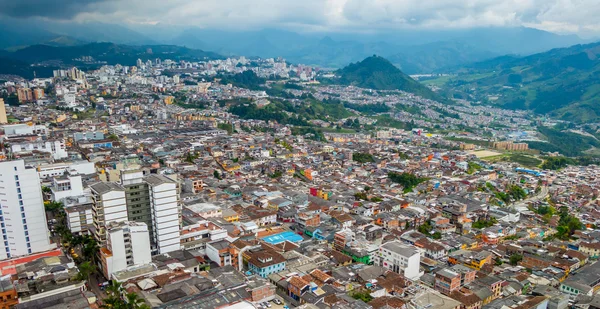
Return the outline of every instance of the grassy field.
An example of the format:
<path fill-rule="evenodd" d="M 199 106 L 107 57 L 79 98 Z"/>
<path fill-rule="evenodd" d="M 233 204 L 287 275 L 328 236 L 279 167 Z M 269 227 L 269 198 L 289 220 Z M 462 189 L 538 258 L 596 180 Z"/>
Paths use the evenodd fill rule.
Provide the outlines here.
<path fill-rule="evenodd" d="M 469 82 L 488 77 L 489 77 L 495 74 L 492 72 L 488 73 L 474 74 L 469 74 L 454 76 L 441 76 L 436 78 L 420 80 L 421 84 L 430 85 L 441 87 L 451 82 L 456 81 L 464 81 Z"/>
<path fill-rule="evenodd" d="M 436 78 L 430 79 L 420 80 L 421 83 L 426 85 L 430 85 L 440 87 L 446 85 L 450 80 L 454 78 L 454 76 L 441 76 Z"/>
<path fill-rule="evenodd" d="M 512 162 L 517 163 L 525 167 L 537 167 L 542 164 L 543 161 L 535 157 L 527 155 L 520 153 L 505 153 L 497 156 L 482 158 L 485 160 L 491 162 Z"/>
<path fill-rule="evenodd" d="M 470 151 L 469 154 L 472 154 L 476 156 L 481 159 L 483 159 L 493 157 L 498 157 L 502 155 L 501 153 L 493 151 L 487 150 L 481 150 L 479 151 Z"/>

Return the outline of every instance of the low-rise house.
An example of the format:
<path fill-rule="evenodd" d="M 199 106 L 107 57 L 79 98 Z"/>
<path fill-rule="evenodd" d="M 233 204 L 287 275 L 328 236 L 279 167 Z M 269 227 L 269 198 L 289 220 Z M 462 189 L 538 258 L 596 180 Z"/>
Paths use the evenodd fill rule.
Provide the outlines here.
<path fill-rule="evenodd" d="M 248 270 L 264 278 L 268 277 L 270 274 L 279 272 L 285 270 L 286 260 L 282 255 L 270 249 L 260 249 L 255 251 L 253 250 L 248 251 L 247 253 L 249 257 L 248 262 Z"/>

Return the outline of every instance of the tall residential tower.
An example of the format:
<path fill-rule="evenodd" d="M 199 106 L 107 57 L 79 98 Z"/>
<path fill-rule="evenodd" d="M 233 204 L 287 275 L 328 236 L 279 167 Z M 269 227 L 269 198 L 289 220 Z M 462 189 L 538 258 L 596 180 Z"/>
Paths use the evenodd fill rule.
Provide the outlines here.
<path fill-rule="evenodd" d="M 0 223 L 3 240 L 0 245 L 0 260 L 47 251 L 57 247 L 50 243 L 49 234 L 39 177 L 36 168 L 26 167 L 23 160 L 0 162 Z"/>

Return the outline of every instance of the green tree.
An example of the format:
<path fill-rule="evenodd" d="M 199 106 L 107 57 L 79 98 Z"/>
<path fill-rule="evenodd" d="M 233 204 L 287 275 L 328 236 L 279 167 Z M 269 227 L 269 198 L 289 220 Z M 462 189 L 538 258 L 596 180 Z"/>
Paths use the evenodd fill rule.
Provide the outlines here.
<path fill-rule="evenodd" d="M 352 157 L 353 161 L 355 161 L 362 164 L 371 162 L 375 162 L 374 158 L 371 154 L 365 153 L 353 153 Z"/>
<path fill-rule="evenodd" d="M 62 202 L 50 201 L 52 202 L 45 203 L 45 210 L 51 212 L 56 215 L 56 213 L 64 208 L 64 206 Z"/>
<path fill-rule="evenodd" d="M 82 245 L 83 245 L 82 252 L 84 258 L 88 259 L 94 262 L 96 261 L 100 248 L 95 238 L 89 235 L 88 235 L 83 238 Z"/>
<path fill-rule="evenodd" d="M 512 254 L 509 259 L 510 264 L 516 266 L 523 258 L 523 256 L 519 254 L 515 253 L 516 254 Z"/>
<path fill-rule="evenodd" d="M 360 300 L 366 303 L 367 303 L 374 299 L 373 298 L 368 291 L 358 291 L 351 294 L 354 299 Z"/>
<path fill-rule="evenodd" d="M 227 123 L 219 123 L 218 126 L 219 129 L 227 131 L 230 136 L 233 132 L 234 132 L 233 127 L 231 124 Z"/>
<path fill-rule="evenodd" d="M 145 304 L 144 300 L 137 295 L 139 294 L 133 293 L 129 293 L 125 295 L 125 304 L 126 304 L 125 308 L 130 309 L 150 309 L 150 307 L 149 306 Z"/>
<path fill-rule="evenodd" d="M 88 261 L 81 263 L 78 267 L 79 271 L 78 276 L 78 280 L 86 280 L 89 282 L 90 275 L 94 273 L 96 270 L 96 265 L 95 265 Z"/>
<path fill-rule="evenodd" d="M 364 192 L 358 192 L 354 194 L 355 200 L 359 201 L 362 200 L 368 200 L 367 194 Z"/>
<path fill-rule="evenodd" d="M 388 177 L 392 182 L 397 183 L 401 185 L 406 189 L 404 190 L 410 190 L 421 183 L 426 181 L 430 179 L 426 178 L 420 178 L 414 175 L 414 174 L 407 173 L 397 174 L 399 173 L 390 172 L 389 174 L 388 172 Z"/>

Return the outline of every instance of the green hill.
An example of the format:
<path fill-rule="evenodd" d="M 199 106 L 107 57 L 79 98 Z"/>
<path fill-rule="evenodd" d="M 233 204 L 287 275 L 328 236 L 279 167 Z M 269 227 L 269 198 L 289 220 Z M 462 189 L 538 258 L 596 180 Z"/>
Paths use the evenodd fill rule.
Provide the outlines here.
<path fill-rule="evenodd" d="M 42 44 L 29 46 L 12 52 L 3 51 L 0 56 L 4 59 L 0 65 L 0 74 L 14 74 L 29 78 L 32 77 L 34 67 L 38 77 L 52 76 L 52 70 L 47 64 L 32 66 L 30 65 L 51 61 L 54 69 L 60 66 L 66 67 L 74 65 L 85 69 L 87 64 L 73 60 L 85 56 L 91 56 L 97 61 L 101 61 L 111 64 L 135 65 L 137 59 L 148 60 L 153 60 L 157 58 L 164 59 L 195 61 L 207 59 L 223 59 L 220 55 L 210 52 L 171 45 L 156 45 L 134 46 L 109 43 L 94 43 L 72 46 L 50 46 L 75 42 L 65 38 L 48 43 L 49 45 Z"/>
<path fill-rule="evenodd" d="M 548 114 L 566 120 L 581 122 L 594 122 L 600 120 L 600 64 L 600 43 L 584 45 L 576 45 L 568 48 L 554 49 L 547 52 L 519 58 L 508 56 L 474 64 L 456 71 L 458 76 L 450 79 L 445 85 L 449 92 L 456 92 L 466 94 L 475 99 L 485 101 L 491 97 L 495 98 L 489 102 L 510 109 L 528 109 L 540 114 Z"/>
<path fill-rule="evenodd" d="M 399 90 L 415 94 L 424 98 L 441 101 L 445 100 L 442 97 L 402 72 L 389 61 L 379 56 L 371 56 L 360 62 L 352 63 L 344 68 L 337 71 L 336 74 L 339 78 L 340 83 L 346 85 L 353 85 L 358 87 L 379 90 Z"/>
<path fill-rule="evenodd" d="M 105 61 L 111 64 L 119 63 L 123 65 L 135 65 L 138 58 L 144 60 L 160 58 L 160 59 L 185 60 L 217 59 L 222 57 L 217 54 L 189 48 L 171 45 L 151 45 L 135 46 L 110 43 L 92 43 L 88 44 L 75 46 L 64 46 L 34 45 L 20 49 L 7 56 L 18 60 L 29 62 L 37 62 L 53 60 L 59 60 L 69 64 L 73 59 L 85 56 L 91 56 L 100 61 Z"/>

